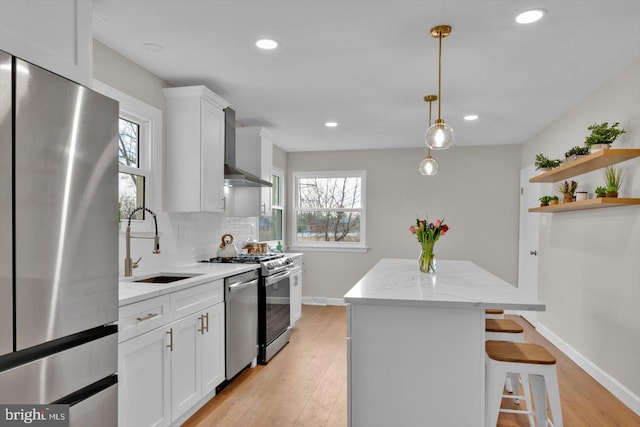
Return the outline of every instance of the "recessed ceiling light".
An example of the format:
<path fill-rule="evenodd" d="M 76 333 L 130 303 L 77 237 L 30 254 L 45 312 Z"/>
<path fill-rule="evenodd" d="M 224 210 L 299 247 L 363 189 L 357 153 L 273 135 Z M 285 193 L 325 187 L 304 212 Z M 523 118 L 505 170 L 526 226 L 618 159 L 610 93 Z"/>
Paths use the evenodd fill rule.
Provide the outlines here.
<path fill-rule="evenodd" d="M 545 14 L 545 10 L 541 9 L 531 9 L 533 10 L 528 10 L 517 15 L 516 22 L 522 24 L 527 24 L 535 22 L 541 19 Z"/>
<path fill-rule="evenodd" d="M 325 125 L 327 127 L 334 128 L 332 127 L 337 127 L 338 125 L 338 123 L 336 122 L 326 122 Z"/>
<path fill-rule="evenodd" d="M 144 43 L 143 46 L 145 49 L 149 51 L 154 53 L 158 53 L 164 51 L 164 47 L 158 44 L 152 43 Z"/>
<path fill-rule="evenodd" d="M 464 120 L 470 121 L 474 121 L 478 119 L 479 117 L 480 116 L 473 114 L 468 115 L 464 116 Z"/>
<path fill-rule="evenodd" d="M 261 39 L 256 41 L 256 46 L 262 49 L 267 50 L 271 50 L 276 48 L 280 45 L 277 41 L 270 39 Z"/>

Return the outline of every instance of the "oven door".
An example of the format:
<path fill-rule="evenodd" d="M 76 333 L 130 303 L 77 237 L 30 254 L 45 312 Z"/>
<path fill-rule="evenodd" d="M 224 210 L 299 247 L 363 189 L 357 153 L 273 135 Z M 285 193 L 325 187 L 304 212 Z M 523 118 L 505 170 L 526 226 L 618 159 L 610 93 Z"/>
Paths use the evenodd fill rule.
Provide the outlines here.
<path fill-rule="evenodd" d="M 265 277 L 261 288 L 260 309 L 260 363 L 265 363 L 283 347 L 288 342 L 290 321 L 290 278 L 292 274 L 291 269 L 284 272 Z"/>

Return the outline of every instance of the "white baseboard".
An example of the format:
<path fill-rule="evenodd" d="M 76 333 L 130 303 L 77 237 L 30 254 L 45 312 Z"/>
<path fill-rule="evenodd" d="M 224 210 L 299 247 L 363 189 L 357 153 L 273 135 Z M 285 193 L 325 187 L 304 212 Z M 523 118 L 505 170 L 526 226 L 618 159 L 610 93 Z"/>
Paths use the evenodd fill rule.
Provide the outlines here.
<path fill-rule="evenodd" d="M 578 365 L 615 396 L 638 415 L 640 415 L 640 396 L 636 395 L 617 380 L 596 365 L 543 325 L 539 321 L 535 329 Z"/>
<path fill-rule="evenodd" d="M 330 305 L 341 306 L 346 305 L 343 298 L 338 298 L 316 297 L 303 297 L 301 302 L 305 305 Z"/>

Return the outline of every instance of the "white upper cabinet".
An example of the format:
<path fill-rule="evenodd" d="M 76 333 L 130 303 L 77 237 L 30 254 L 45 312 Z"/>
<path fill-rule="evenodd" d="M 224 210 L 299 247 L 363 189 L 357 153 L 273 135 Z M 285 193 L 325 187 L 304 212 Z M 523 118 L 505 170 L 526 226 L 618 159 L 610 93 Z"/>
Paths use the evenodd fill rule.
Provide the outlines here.
<path fill-rule="evenodd" d="M 269 182 L 272 182 L 272 167 L 273 137 L 264 127 L 238 127 L 236 131 L 236 166 L 243 170 L 250 172 Z M 257 188 L 234 188 L 234 216 L 271 216 L 271 187 L 259 187 Z"/>
<path fill-rule="evenodd" d="M 183 87 L 163 89 L 167 104 L 166 124 L 167 128 L 166 169 L 166 184 L 167 194 L 166 207 L 169 212 L 222 212 L 224 208 L 224 131 L 225 117 L 223 109 L 229 106 L 229 103 L 204 86 Z"/>
<path fill-rule="evenodd" d="M 26 1 L 22 0 L 2 0 L 0 4 L 0 49 L 41 67 L 88 87 L 92 87 L 92 2 L 85 0 Z"/>

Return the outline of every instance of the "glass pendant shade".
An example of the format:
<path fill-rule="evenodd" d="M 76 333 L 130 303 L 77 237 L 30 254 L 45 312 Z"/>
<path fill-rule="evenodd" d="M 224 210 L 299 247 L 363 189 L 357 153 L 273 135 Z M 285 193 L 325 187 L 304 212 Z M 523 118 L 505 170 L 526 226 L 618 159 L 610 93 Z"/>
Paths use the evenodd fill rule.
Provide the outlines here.
<path fill-rule="evenodd" d="M 454 136 L 454 130 L 442 120 L 437 120 L 435 124 L 431 125 L 427 130 L 425 137 L 426 145 L 430 148 L 436 150 L 441 150 L 449 148 L 453 144 Z"/>
<path fill-rule="evenodd" d="M 429 156 L 422 160 L 419 166 L 419 171 L 421 175 L 428 176 L 432 176 L 436 174 L 438 170 L 438 164 L 436 160 Z"/>

